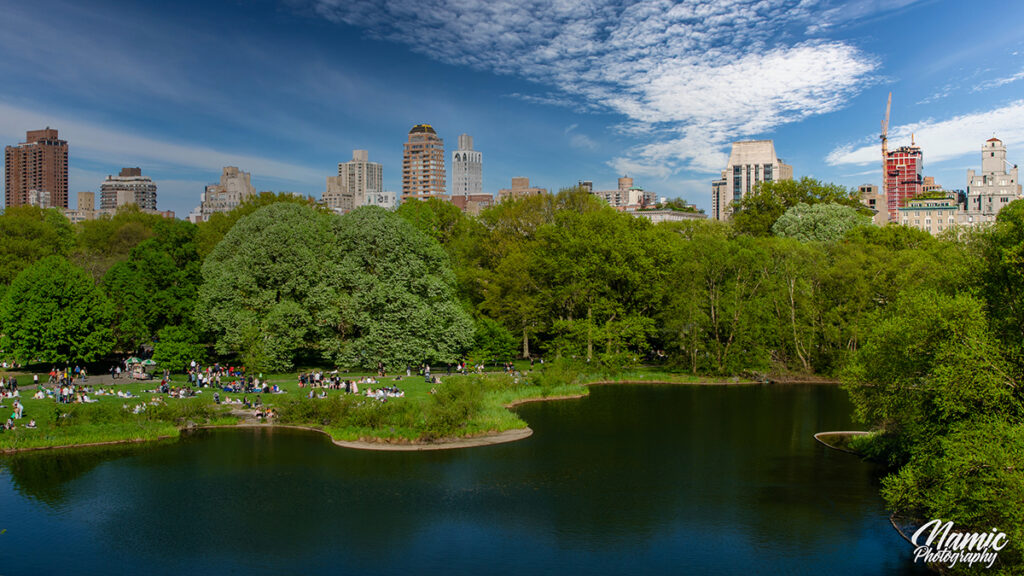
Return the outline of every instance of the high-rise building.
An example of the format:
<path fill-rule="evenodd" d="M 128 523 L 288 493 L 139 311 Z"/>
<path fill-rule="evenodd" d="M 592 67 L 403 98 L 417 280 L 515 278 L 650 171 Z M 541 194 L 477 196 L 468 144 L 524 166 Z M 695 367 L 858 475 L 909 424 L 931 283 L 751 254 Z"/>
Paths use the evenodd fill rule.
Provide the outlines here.
<path fill-rule="evenodd" d="M 361 206 L 374 205 L 390 209 L 395 208 L 395 196 L 393 192 L 383 191 L 382 164 L 368 161 L 368 152 L 364 150 L 353 150 L 352 160 L 338 164 L 338 176 L 327 178 L 326 190 L 320 202 L 335 211 L 343 214 Z"/>
<path fill-rule="evenodd" d="M 228 212 L 257 193 L 251 183 L 251 175 L 233 166 L 223 167 L 223 169 L 219 184 L 213 184 L 206 186 L 201 196 L 201 203 L 189 214 L 189 220 L 195 223 L 207 221 L 214 212 Z"/>
<path fill-rule="evenodd" d="M 514 199 L 528 196 L 548 194 L 547 190 L 543 188 L 531 187 L 529 178 L 525 177 L 515 177 L 511 179 L 511 188 L 498 190 L 498 201 L 503 202 L 510 199 Z"/>
<path fill-rule="evenodd" d="M 6 146 L 5 151 L 5 206 L 10 207 L 29 203 L 32 190 L 32 200 L 41 206 L 45 202 L 45 207 L 68 208 L 68 142 L 58 138 L 58 131 L 48 127 L 42 130 L 28 131 L 26 135 L 26 141 L 16 146 Z"/>
<path fill-rule="evenodd" d="M 982 164 L 980 174 L 971 169 L 967 173 L 967 212 L 977 216 L 977 221 L 992 221 L 1002 208 L 1022 196 L 1022 187 L 1018 177 L 1018 166 L 1006 161 L 1007 149 L 1001 140 L 994 137 L 984 143 L 982 150 Z"/>
<path fill-rule="evenodd" d="M 886 153 L 885 189 L 889 222 L 899 222 L 899 208 L 906 206 L 908 201 L 920 195 L 923 191 L 924 179 L 922 174 L 923 164 L 923 157 L 921 148 L 913 144 L 909 146 L 903 146 Z"/>
<path fill-rule="evenodd" d="M 718 220 L 728 220 L 733 212 L 733 204 L 752 192 L 759 183 L 783 180 L 791 180 L 793 176 L 793 169 L 776 156 L 773 140 L 734 141 L 726 168 L 722 171 L 720 179 L 712 182 L 712 218 Z"/>
<path fill-rule="evenodd" d="M 410 130 L 407 141 L 404 145 L 402 177 L 402 200 L 416 199 L 422 200 L 432 197 L 447 199 L 444 142 L 436 133 L 433 127 L 427 124 L 418 124 Z"/>
<path fill-rule="evenodd" d="M 100 194 L 100 210 L 113 211 L 122 206 L 133 203 L 143 210 L 156 211 L 157 207 L 157 185 L 148 177 L 142 175 L 140 168 L 123 168 L 117 176 L 109 175 L 101 185 Z"/>
<path fill-rule="evenodd" d="M 478 196 L 483 194 L 482 185 L 482 153 L 473 149 L 473 138 L 467 134 L 461 134 L 458 139 L 458 149 L 452 152 L 452 196 Z"/>
<path fill-rule="evenodd" d="M 346 187 L 353 196 L 356 207 L 366 205 L 366 198 L 373 195 L 380 195 L 383 191 L 382 164 L 368 161 L 368 150 L 353 150 L 352 161 L 338 164 L 338 176 L 344 179 Z"/>

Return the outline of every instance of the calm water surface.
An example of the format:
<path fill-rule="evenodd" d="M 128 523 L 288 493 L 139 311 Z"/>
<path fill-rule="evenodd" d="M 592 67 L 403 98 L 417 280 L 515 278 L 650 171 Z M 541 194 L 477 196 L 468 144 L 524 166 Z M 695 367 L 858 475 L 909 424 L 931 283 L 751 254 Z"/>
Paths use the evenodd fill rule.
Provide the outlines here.
<path fill-rule="evenodd" d="M 849 455 L 827 450 L 812 439 L 816 431 L 850 429 L 850 406 L 843 391 L 829 386 L 657 387 L 596 387 L 588 399 L 524 405 L 519 412 L 536 432 L 531 438 L 512 444 L 453 451 L 390 453 L 345 450 L 314 433 L 284 430 L 224 430 L 200 432 L 181 441 L 144 446 L 29 454 L 0 460 L 0 545 L 0 575 L 145 573 L 152 574 L 690 574 L 918 574 L 908 547 L 890 527 L 878 492 L 877 470 Z"/>

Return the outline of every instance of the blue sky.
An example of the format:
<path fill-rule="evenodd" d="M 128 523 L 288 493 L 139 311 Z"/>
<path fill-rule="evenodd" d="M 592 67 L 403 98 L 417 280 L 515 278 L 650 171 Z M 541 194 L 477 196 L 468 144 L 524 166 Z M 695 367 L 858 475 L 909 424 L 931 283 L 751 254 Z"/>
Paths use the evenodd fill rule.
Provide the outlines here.
<path fill-rule="evenodd" d="M 361 148 L 384 165 L 385 188 L 400 192 L 401 148 L 411 125 L 430 122 L 452 150 L 460 133 L 471 133 L 484 159 L 484 191 L 494 193 L 516 176 L 529 176 L 534 184 L 557 190 L 587 178 L 599 188 L 613 188 L 617 177 L 626 173 L 645 189 L 710 207 L 710 182 L 724 166 L 732 140 L 774 138 L 777 152 L 796 173 L 848 186 L 880 182 L 879 128 L 888 91 L 893 93 L 891 144 L 909 143 L 912 132 L 924 150 L 925 172 L 949 189 L 965 189 L 966 169 L 980 167 L 980 146 L 994 134 L 1008 144 L 1010 162 L 1024 162 L 1024 13 L 1022 2 L 986 3 L 988 14 L 976 2 L 928 0 L 706 0 L 702 1 L 614 0 L 302 0 L 107 2 L 7 2 L 0 23 L 0 143 L 21 143 L 27 130 L 53 126 L 70 142 L 71 192 L 97 190 L 103 178 L 124 166 L 139 166 L 159 184 L 159 208 L 175 210 L 181 218 L 197 204 L 204 185 L 218 180 L 221 166 L 234 164 L 251 173 L 257 190 L 292 191 L 319 196 L 339 163 Z"/>

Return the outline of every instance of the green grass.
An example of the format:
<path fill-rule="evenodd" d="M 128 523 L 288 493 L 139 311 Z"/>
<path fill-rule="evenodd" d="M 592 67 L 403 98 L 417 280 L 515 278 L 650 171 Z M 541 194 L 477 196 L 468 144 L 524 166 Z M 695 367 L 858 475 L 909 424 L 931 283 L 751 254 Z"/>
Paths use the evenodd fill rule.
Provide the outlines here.
<path fill-rule="evenodd" d="M 278 423 L 311 427 L 323 430 L 338 440 L 370 440 L 407 443 L 476 436 L 527 427 L 525 422 L 505 406 L 520 401 L 587 394 L 586 382 L 643 381 L 694 384 L 723 381 L 643 367 L 611 374 L 583 374 L 591 366 L 554 362 L 535 366 L 531 373 L 528 361 L 517 361 L 515 366 L 526 374 L 517 378 L 503 373 L 445 376 L 445 366 L 433 373 L 441 377 L 444 384 L 434 385 L 415 374 L 395 382 L 393 374 L 376 385 L 360 385 L 360 395 L 346 395 L 343 391 L 329 390 L 325 399 L 307 397 L 310 388 L 298 388 L 298 373 L 266 374 L 266 378 L 286 391 L 280 394 L 233 394 L 209 388 L 202 389 L 197 398 L 175 399 L 148 391 L 159 387 L 159 381 L 136 382 L 124 379 L 100 387 L 133 392 L 135 399 L 90 395 L 99 402 L 86 405 L 58 405 L 51 399 L 32 399 L 33 391 L 23 390 L 24 415 L 15 431 L 0 433 L 0 451 L 36 447 L 76 445 L 102 442 L 151 440 L 163 437 L 177 437 L 181 428 L 192 425 L 224 426 L 237 424 L 239 419 L 229 413 L 241 405 L 215 405 L 212 396 L 217 391 L 222 400 L 260 397 L 264 405 L 278 410 Z M 400 387 L 406 396 L 382 402 L 362 396 L 366 389 L 383 385 Z M 158 398 L 163 399 L 159 406 L 148 406 L 145 412 L 133 415 L 131 408 Z M 372 372 L 339 372 L 343 379 L 358 379 Z M 0 415 L 5 421 L 11 410 L 12 400 L 3 400 Z M 183 386 L 188 380 L 180 373 L 171 377 L 171 385 Z M 34 418 L 39 428 L 33 430 L 22 427 Z M 20 380 L 27 385 L 31 376 Z"/>

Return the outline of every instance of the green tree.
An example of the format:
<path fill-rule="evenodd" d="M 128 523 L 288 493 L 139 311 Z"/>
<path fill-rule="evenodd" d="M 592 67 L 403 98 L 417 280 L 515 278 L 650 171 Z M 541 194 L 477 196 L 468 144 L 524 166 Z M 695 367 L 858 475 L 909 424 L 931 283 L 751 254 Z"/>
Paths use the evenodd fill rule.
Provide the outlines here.
<path fill-rule="evenodd" d="M 174 371 L 186 371 L 192 361 L 202 362 L 205 358 L 205 347 L 200 343 L 196 328 L 189 325 L 184 326 L 173 325 L 160 328 L 153 352 L 153 358 L 161 367 Z"/>
<path fill-rule="evenodd" d="M 1000 573 L 1018 573 L 1008 569 L 1021 565 L 1024 548 L 1024 508 L 1010 504 L 1019 502 L 1024 491 L 1024 425 L 1001 418 L 981 415 L 976 419 L 956 426 L 949 433 L 915 452 L 910 462 L 896 473 L 884 479 L 882 493 L 890 508 L 901 516 L 923 522 L 932 519 L 955 522 L 958 531 L 987 532 L 994 528 L 1006 533 L 1008 547 L 998 553 Z"/>
<path fill-rule="evenodd" d="M 903 464 L 918 447 L 948 432 L 955 426 L 980 414 L 1020 417 L 1020 403 L 1013 391 L 1021 386 L 1007 364 L 998 342 L 989 333 L 982 302 L 966 294 L 951 296 L 923 289 L 902 293 L 893 306 L 877 311 L 872 317 L 864 345 L 852 355 L 842 375 L 860 419 L 879 428 L 883 433 L 879 445 L 892 464 Z"/>
<path fill-rule="evenodd" d="M 96 287 L 88 274 L 61 256 L 48 256 L 25 269 L 15 278 L 0 304 L 0 324 L 3 328 L 0 347 L 21 363 L 36 362 L 56 363 L 89 362 L 99 359 L 110 351 L 113 343 L 110 327 L 111 312 L 102 290 Z"/>
<path fill-rule="evenodd" d="M 785 212 L 772 226 L 773 233 L 777 236 L 793 238 L 802 242 L 833 242 L 839 240 L 850 230 L 859 226 L 868 226 L 872 224 L 871 218 L 861 213 L 858 209 L 834 203 L 820 203 L 811 205 L 800 202 Z"/>
<path fill-rule="evenodd" d="M 239 220 L 266 206 L 278 203 L 292 203 L 310 207 L 325 213 L 331 212 L 328 208 L 318 205 L 313 198 L 286 193 L 261 192 L 249 198 L 227 213 L 213 213 L 208 221 L 199 224 L 196 239 L 196 247 L 200 258 L 205 259 L 228 232 Z"/>
<path fill-rule="evenodd" d="M 465 226 L 464 222 L 467 218 L 460 209 L 450 202 L 437 198 L 430 198 L 424 201 L 408 201 L 401 204 L 396 212 L 401 217 L 412 224 L 415 228 L 434 239 L 442 245 L 446 245 L 460 232 L 460 228 Z"/>
<path fill-rule="evenodd" d="M 456 298 L 455 280 L 448 257 L 437 242 L 400 217 L 377 207 L 363 207 L 343 216 L 335 227 L 340 263 L 346 274 L 341 282 L 348 296 L 345 318 L 348 329 L 345 340 L 337 342 L 335 357 L 339 363 L 356 366 L 375 366 L 379 362 L 392 368 L 423 362 L 455 362 L 473 343 L 473 322 Z"/>
<path fill-rule="evenodd" d="M 832 184 L 824 184 L 812 178 L 805 177 L 799 180 L 782 180 L 759 183 L 752 192 L 733 204 L 732 222 L 738 232 L 755 236 L 770 236 L 774 224 L 786 211 L 800 203 L 811 205 L 819 203 L 834 203 L 851 207 L 868 214 L 868 209 L 860 204 L 855 195 L 843 187 Z"/>
<path fill-rule="evenodd" d="M 659 315 L 659 322 L 667 350 L 682 358 L 693 372 L 704 371 L 720 374 L 734 374 L 749 370 L 765 370 L 771 365 L 768 344 L 763 332 L 769 321 L 770 308 L 768 274 L 770 263 L 767 253 L 749 237 L 731 238 L 727 227 L 713 221 L 669 226 L 678 237 L 679 244 L 672 250 L 675 254 L 661 289 L 666 298 Z"/>
<path fill-rule="evenodd" d="M 51 255 L 67 256 L 74 246 L 74 232 L 69 221 L 56 209 L 43 209 L 33 206 L 24 205 L 7 207 L 0 216 L 0 285 L 9 285 L 19 272 L 42 258 Z"/>
<path fill-rule="evenodd" d="M 349 299 L 342 287 L 349 273 L 339 264 L 336 216 L 299 203 L 280 202 L 268 205 L 242 218 L 231 228 L 206 259 L 202 267 L 203 283 L 199 289 L 195 317 L 200 328 L 214 335 L 216 352 L 223 354 L 239 354 L 244 365 L 275 371 L 290 369 L 299 357 L 315 361 L 335 355 L 340 342 L 350 333 L 345 314 L 349 311 Z"/>
<path fill-rule="evenodd" d="M 498 322 L 486 317 L 481 317 L 475 321 L 474 336 L 474 344 L 470 356 L 473 362 L 495 363 L 510 360 L 516 355 L 518 342 L 516 337 L 508 330 Z"/>
<path fill-rule="evenodd" d="M 105 275 L 103 284 L 115 309 L 114 329 L 117 349 L 131 351 L 152 340 L 156 333 L 165 326 L 181 324 L 191 319 L 201 279 L 200 271 L 201 265 L 196 246 L 196 226 L 188 222 L 173 220 L 163 220 L 154 226 L 155 236 L 134 247 L 127 260 L 116 264 Z"/>
<path fill-rule="evenodd" d="M 83 268 L 92 275 L 95 282 L 99 282 L 113 265 L 126 260 L 132 249 L 144 241 L 155 236 L 157 225 L 165 220 L 162 216 L 143 212 L 133 203 L 118 209 L 114 216 L 105 216 L 95 220 L 84 221 L 77 226 L 76 247 L 71 260 Z"/>
<path fill-rule="evenodd" d="M 533 253 L 534 263 L 530 272 L 544 284 L 544 306 L 550 319 L 551 352 L 588 359 L 600 356 L 599 360 L 621 364 L 624 358 L 637 358 L 646 354 L 649 348 L 648 339 L 655 329 L 651 315 L 655 308 L 655 288 L 665 271 L 660 262 L 663 255 L 649 249 L 653 226 L 647 220 L 620 213 L 605 206 L 599 210 L 579 212 L 572 210 L 557 210 L 554 223 L 539 228 Z"/>

